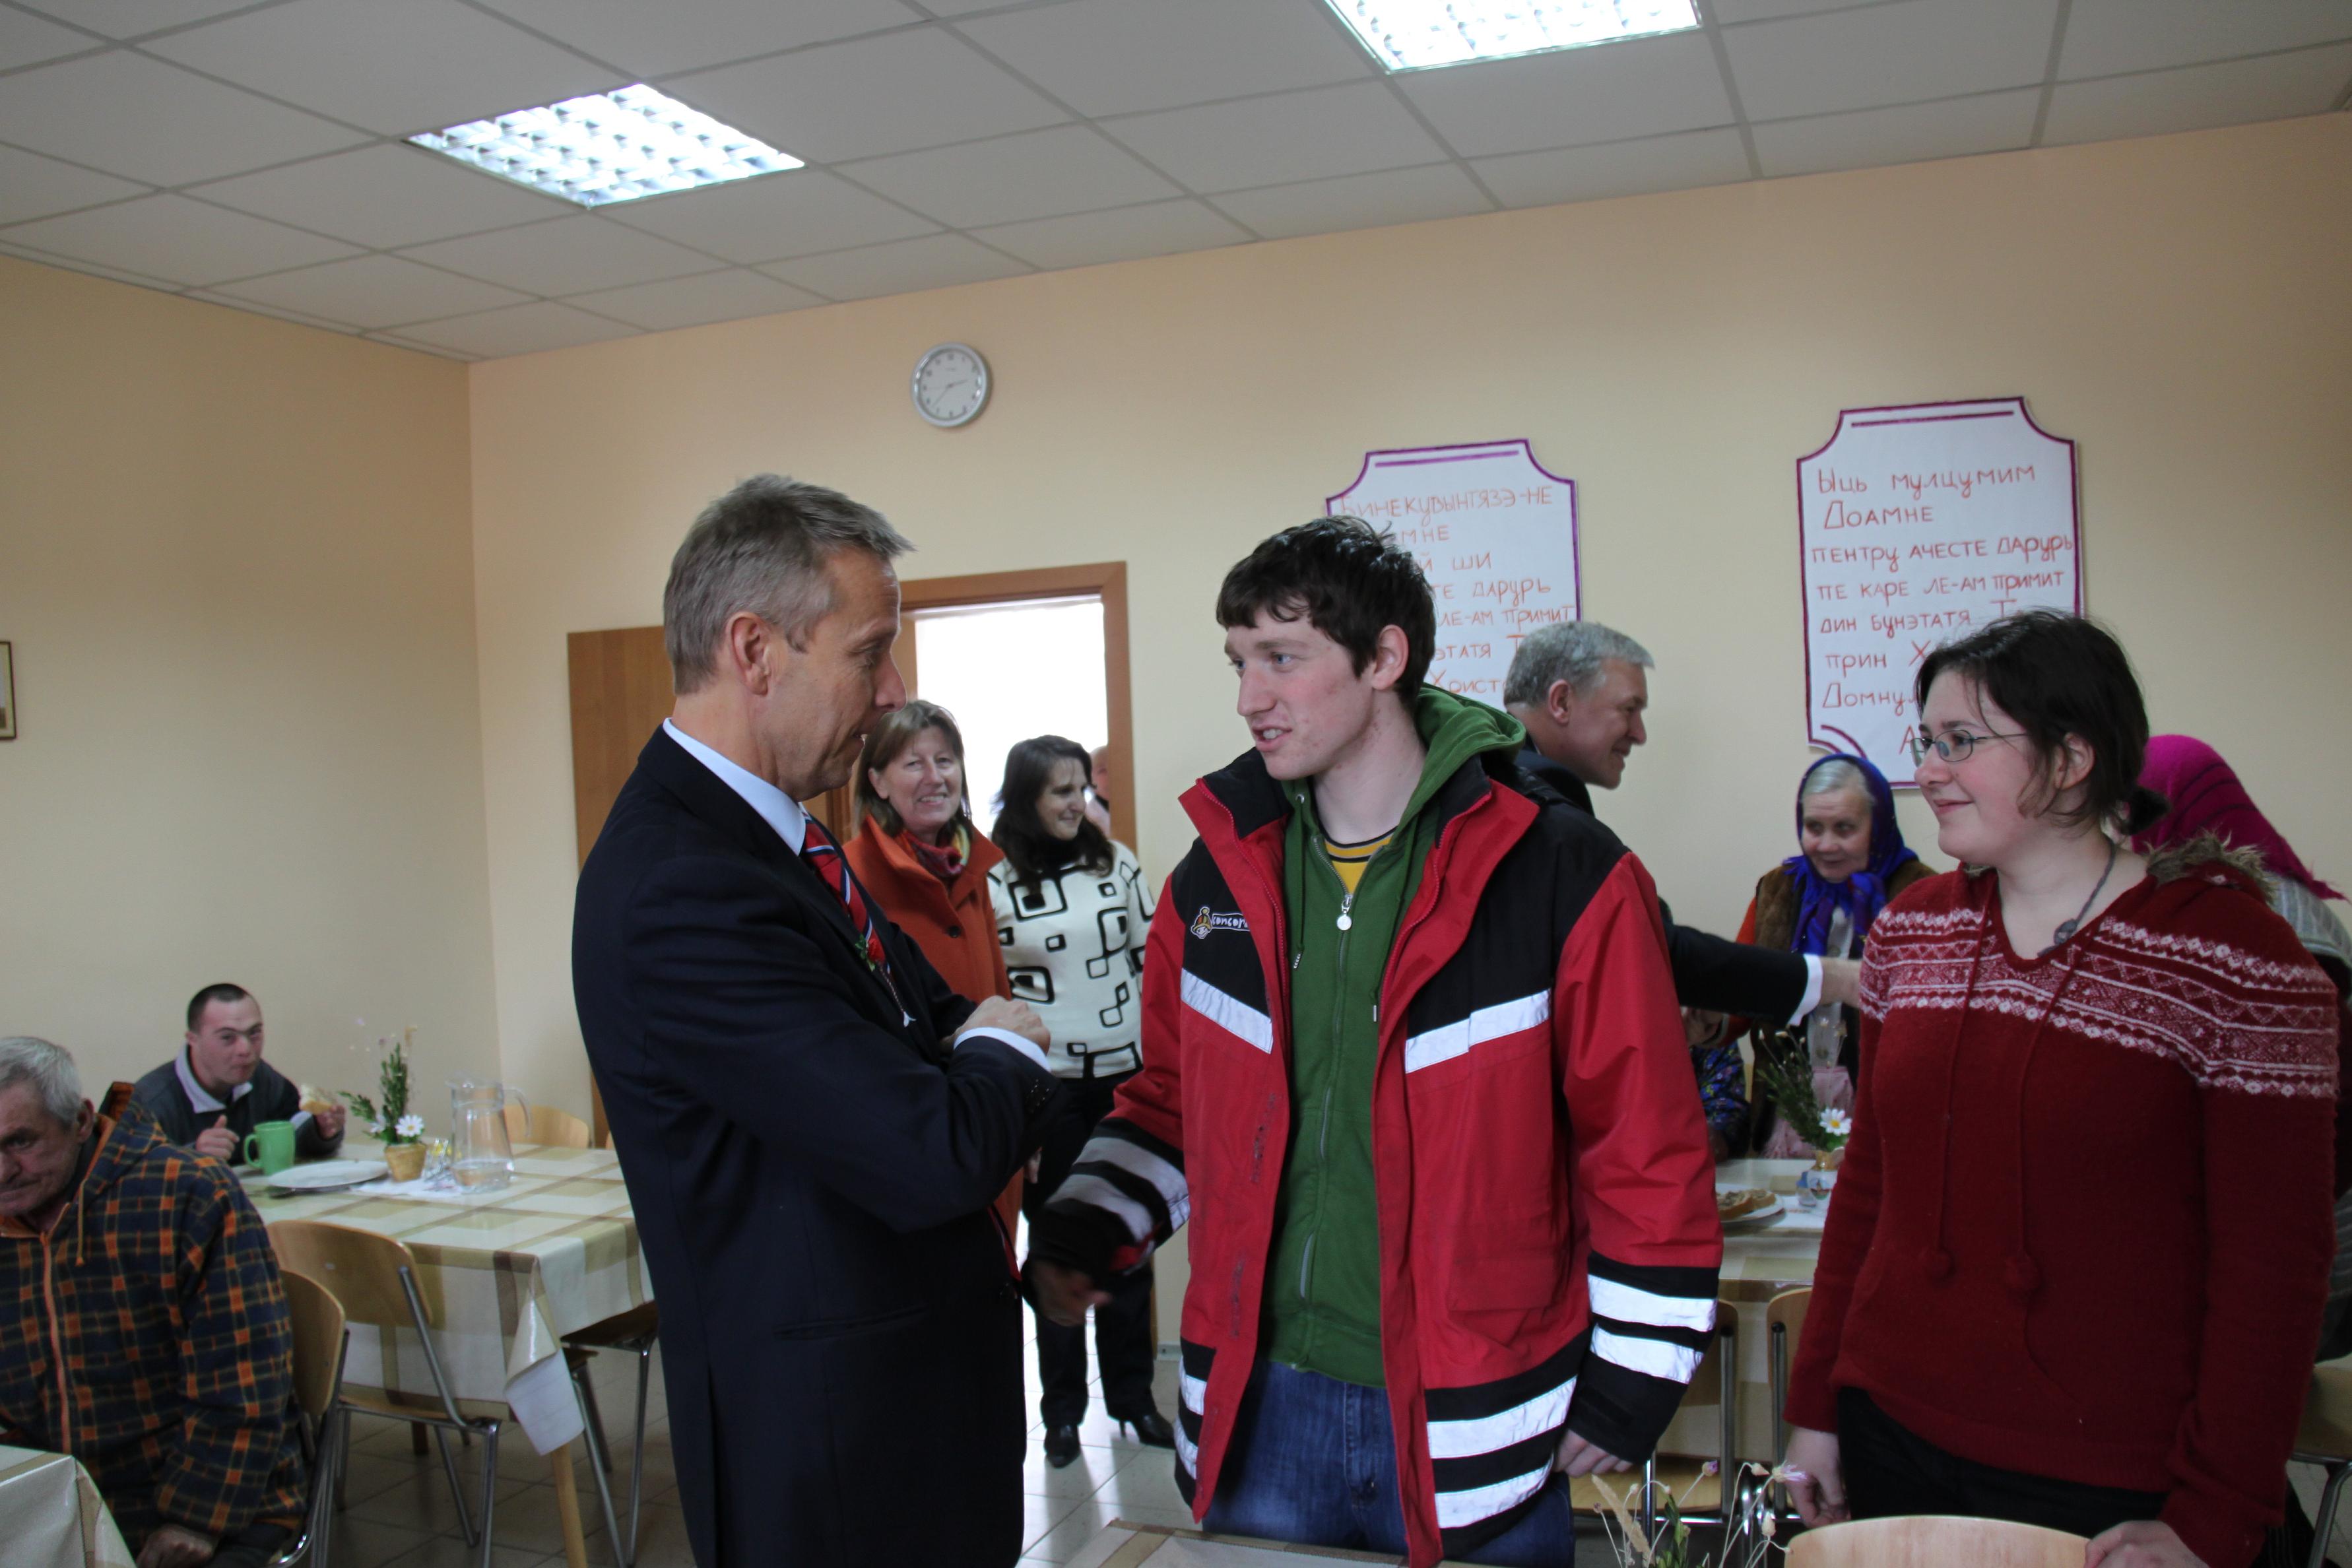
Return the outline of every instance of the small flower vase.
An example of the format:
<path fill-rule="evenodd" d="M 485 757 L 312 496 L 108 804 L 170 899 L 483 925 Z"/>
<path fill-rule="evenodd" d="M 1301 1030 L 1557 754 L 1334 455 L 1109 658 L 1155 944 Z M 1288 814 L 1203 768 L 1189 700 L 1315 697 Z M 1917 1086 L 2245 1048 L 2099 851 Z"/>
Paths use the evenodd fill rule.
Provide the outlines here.
<path fill-rule="evenodd" d="M 1829 1202 L 1836 1184 L 1839 1165 L 1842 1162 L 1842 1151 L 1816 1151 L 1811 1168 L 1801 1173 L 1797 1179 L 1799 1206 L 1807 1209 L 1820 1208 Z"/>
<path fill-rule="evenodd" d="M 404 1183 L 415 1181 L 422 1176 L 426 1152 L 422 1142 L 406 1142 L 387 1147 L 384 1152 L 384 1159 L 393 1180 Z"/>

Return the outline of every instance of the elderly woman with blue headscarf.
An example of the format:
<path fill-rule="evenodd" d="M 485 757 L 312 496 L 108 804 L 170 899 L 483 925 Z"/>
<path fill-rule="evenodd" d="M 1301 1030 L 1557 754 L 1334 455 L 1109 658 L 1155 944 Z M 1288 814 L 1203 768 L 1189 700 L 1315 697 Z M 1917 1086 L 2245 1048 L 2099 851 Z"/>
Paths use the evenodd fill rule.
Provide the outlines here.
<path fill-rule="evenodd" d="M 1835 753 L 1816 760 L 1806 771 L 1798 792 L 1796 816 L 1800 852 L 1762 876 L 1738 936 L 1741 942 L 1836 958 L 1859 957 L 1872 923 L 1889 900 L 1931 871 L 1903 842 L 1890 787 L 1879 769 L 1861 756 Z M 1827 1002 L 1807 1016 L 1799 1033 L 1814 1073 L 1817 1100 L 1824 1107 L 1851 1108 L 1858 1021 L 1852 1009 Z M 1811 1152 L 1759 1092 L 1748 1132 L 1755 1152 L 1772 1157 L 1804 1157 Z M 1784 1048 L 1759 1026 L 1752 1042 L 1759 1053 Z"/>

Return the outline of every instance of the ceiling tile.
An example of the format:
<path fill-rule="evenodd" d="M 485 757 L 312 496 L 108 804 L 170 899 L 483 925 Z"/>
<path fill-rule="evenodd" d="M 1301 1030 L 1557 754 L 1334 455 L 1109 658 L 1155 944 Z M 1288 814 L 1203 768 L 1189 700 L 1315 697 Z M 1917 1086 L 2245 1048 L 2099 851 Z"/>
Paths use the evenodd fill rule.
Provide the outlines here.
<path fill-rule="evenodd" d="M 289 4 L 242 15 L 156 40 L 144 47 L 160 55 L 294 103 L 395 136 L 436 129 L 621 85 L 610 70 L 454 0 L 293 0 Z"/>
<path fill-rule="evenodd" d="M 2031 142 L 2042 91 L 2038 87 L 1979 96 L 1760 124 L 1751 128 L 1760 163 L 1767 177 L 1878 166 L 2024 148 Z"/>
<path fill-rule="evenodd" d="M 837 301 L 971 283 L 1011 276 L 1030 270 L 1023 263 L 959 235 L 942 234 L 772 264 L 760 270 Z"/>
<path fill-rule="evenodd" d="M 11 148 L 0 147 L 0 225 L 89 206 L 143 194 L 147 187 Z"/>
<path fill-rule="evenodd" d="M 1455 164 L 1444 163 L 1420 168 L 1389 171 L 1222 195 L 1214 205 L 1263 237 L 1276 238 L 1410 223 L 1491 211 L 1494 205 Z"/>
<path fill-rule="evenodd" d="M 1071 0 L 1066 4 L 973 19 L 958 25 L 966 36 L 1087 116 L 1112 115 L 1363 78 L 1375 73 L 1370 59 L 1313 0 Z"/>
<path fill-rule="evenodd" d="M 975 237 L 1044 268 L 1076 267 L 1244 243 L 1253 236 L 1201 203 L 1190 199 L 999 226 L 977 231 Z"/>
<path fill-rule="evenodd" d="M 0 252 L 47 266 L 70 270 L 152 289 L 178 292 L 179 285 L 129 271 L 41 252 L 29 247 L 12 245 L 0 234 Z"/>
<path fill-rule="evenodd" d="M 394 257 L 369 256 L 246 280 L 215 291 L 229 297 L 261 303 L 362 328 L 383 328 L 518 302 L 525 298 L 510 290 Z"/>
<path fill-rule="evenodd" d="M 860 182 L 954 228 L 1139 203 L 1182 193 L 1093 130 L 1066 126 L 973 143 L 866 161 L 844 170 Z"/>
<path fill-rule="evenodd" d="M 1439 162 L 1447 154 L 1382 82 L 1362 82 L 1121 119 L 1102 127 L 1168 175 L 1194 191 L 1213 192 L 1356 174 Z"/>
<path fill-rule="evenodd" d="M 710 270 L 712 258 L 652 236 L 589 215 L 496 231 L 410 248 L 404 253 L 417 259 L 531 293 L 562 295 Z"/>
<path fill-rule="evenodd" d="M 640 78 L 664 75 L 921 21 L 921 14 L 897 0 L 673 0 L 653 6 L 641 0 L 485 0 L 490 8 Z"/>
<path fill-rule="evenodd" d="M 621 205 L 606 211 L 612 220 L 663 236 L 737 262 L 750 263 L 851 247 L 936 231 L 937 226 L 827 173 L 813 168 L 749 179 L 710 188 Z"/>
<path fill-rule="evenodd" d="M 1069 116 L 961 41 L 935 27 L 816 47 L 686 76 L 664 84 L 664 89 L 697 108 L 804 160 L 826 163 L 932 146 L 1066 121 Z"/>
<path fill-rule="evenodd" d="M 2352 6 L 2340 0 L 2073 0 L 2058 72 L 2062 80 L 2209 62 L 2352 38 Z"/>
<path fill-rule="evenodd" d="M 826 303 L 820 297 L 756 272 L 738 268 L 702 275 L 644 284 L 574 297 L 569 302 L 646 330 L 662 331 L 787 311 Z"/>
<path fill-rule="evenodd" d="M 574 212 L 571 205 L 405 144 L 379 144 L 193 188 L 192 194 L 226 205 L 336 236 L 368 247 L 391 249 Z"/>
<path fill-rule="evenodd" d="M 184 284 L 205 284 L 294 267 L 351 254 L 352 247 L 173 195 L 160 195 L 9 227 L 6 237 L 16 243 Z"/>
<path fill-rule="evenodd" d="M 1501 201 L 1513 207 L 1546 205 L 1742 182 L 1750 177 L 1749 165 L 1737 130 L 1728 127 L 1597 145 L 1475 160 L 1472 166 Z"/>
<path fill-rule="evenodd" d="M 1711 7 L 1716 22 L 1724 26 L 1849 7 L 1855 0 L 1715 0 Z"/>
<path fill-rule="evenodd" d="M 558 349 L 635 334 L 635 329 L 560 303 L 540 301 L 402 328 L 399 337 L 485 357 L 498 357 Z"/>
<path fill-rule="evenodd" d="M 129 38 L 170 26 L 184 26 L 249 5 L 254 0 L 20 0 L 21 4 L 114 38 Z"/>
<path fill-rule="evenodd" d="M 2337 46 L 2232 62 L 2058 86 L 2053 91 L 2043 136 L 2045 145 L 2186 131 L 2323 112 L 2330 109 L 2352 75 L 2352 46 Z"/>
<path fill-rule="evenodd" d="M 2038 84 L 2045 75 L 2058 0 L 1905 0 L 1895 4 L 1724 30 L 1722 34 L 1745 111 L 1751 121 L 1790 118 Z"/>
<path fill-rule="evenodd" d="M 156 184 L 173 185 L 225 175 L 346 147 L 366 139 L 362 134 L 137 54 L 117 50 L 10 75 L 0 97 L 0 140 Z"/>
<path fill-rule="evenodd" d="M 210 289 L 190 289 L 183 297 L 221 306 L 248 313 L 265 316 L 321 330 L 349 334 L 359 330 L 350 324 L 324 320 L 298 311 L 231 297 Z"/>
<path fill-rule="evenodd" d="M 103 40 L 21 11 L 0 8 L 0 70 L 11 69 L 106 46 Z"/>
<path fill-rule="evenodd" d="M 1731 123 L 1733 115 L 1712 48 L 1704 37 L 1686 35 L 1636 40 L 1411 74 L 1399 79 L 1404 90 L 1458 153 L 1474 156 L 1624 139 Z"/>

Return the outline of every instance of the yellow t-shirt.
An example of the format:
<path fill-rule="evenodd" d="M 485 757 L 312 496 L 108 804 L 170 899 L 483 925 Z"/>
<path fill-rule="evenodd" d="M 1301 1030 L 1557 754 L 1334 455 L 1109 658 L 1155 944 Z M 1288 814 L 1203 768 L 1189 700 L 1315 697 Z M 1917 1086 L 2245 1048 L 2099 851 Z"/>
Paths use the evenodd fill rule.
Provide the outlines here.
<path fill-rule="evenodd" d="M 1375 855 L 1393 837 L 1395 829 L 1375 838 L 1353 844 L 1342 844 L 1325 837 L 1324 848 L 1329 862 L 1350 896 L 1357 890 L 1365 868 Z"/>

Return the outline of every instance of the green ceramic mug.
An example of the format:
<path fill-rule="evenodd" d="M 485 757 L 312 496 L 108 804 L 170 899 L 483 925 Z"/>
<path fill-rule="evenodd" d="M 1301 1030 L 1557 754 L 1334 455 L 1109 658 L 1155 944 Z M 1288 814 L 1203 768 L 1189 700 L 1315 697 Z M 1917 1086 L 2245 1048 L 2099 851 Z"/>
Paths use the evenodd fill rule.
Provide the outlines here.
<path fill-rule="evenodd" d="M 257 1123 L 243 1142 L 242 1151 L 245 1161 L 258 1165 L 265 1173 L 278 1173 L 295 1163 L 296 1127 L 290 1121 L 270 1121 Z"/>

